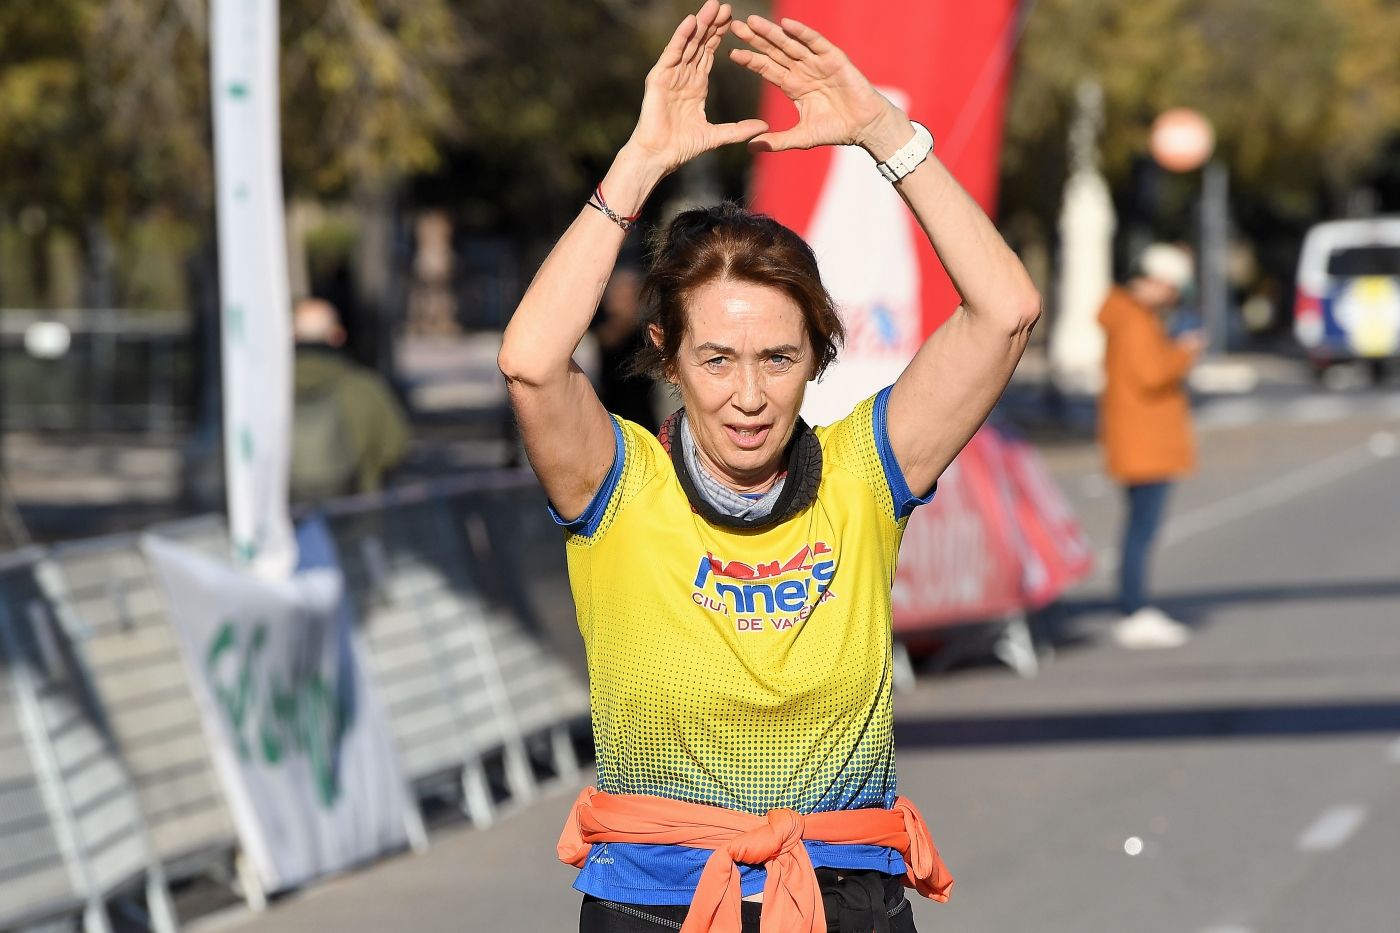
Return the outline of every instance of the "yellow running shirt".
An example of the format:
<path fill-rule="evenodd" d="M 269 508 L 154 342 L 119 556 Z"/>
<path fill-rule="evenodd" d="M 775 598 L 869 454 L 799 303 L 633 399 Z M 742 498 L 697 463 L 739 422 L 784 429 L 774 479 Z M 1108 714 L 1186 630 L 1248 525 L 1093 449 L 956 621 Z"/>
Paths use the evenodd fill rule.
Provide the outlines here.
<path fill-rule="evenodd" d="M 582 517 L 566 525 L 569 574 L 580 628 L 587 650 L 599 789 L 609 793 L 653 795 L 761 814 L 778 807 L 810 812 L 891 806 L 897 794 L 892 736 L 890 595 L 902 532 L 913 507 L 932 498 L 913 496 L 890 449 L 885 429 L 886 388 L 836 424 L 815 430 L 822 449 L 822 478 L 813 504 L 787 521 L 754 531 L 718 527 L 693 511 L 668 454 L 656 437 L 631 422 L 614 419 L 617 447 L 612 471 Z M 595 846 L 576 887 L 595 896 L 635 903 L 687 903 L 708 852 L 680 847 L 609 844 Z M 817 865 L 904 871 L 897 854 L 879 847 L 807 845 Z M 763 871 L 745 872 L 745 895 L 762 887 Z"/>

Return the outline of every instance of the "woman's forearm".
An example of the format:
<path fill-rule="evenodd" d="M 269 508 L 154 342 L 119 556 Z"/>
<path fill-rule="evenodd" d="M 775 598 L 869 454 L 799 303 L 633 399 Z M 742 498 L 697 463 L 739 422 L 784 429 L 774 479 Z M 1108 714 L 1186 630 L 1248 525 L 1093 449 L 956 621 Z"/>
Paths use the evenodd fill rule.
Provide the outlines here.
<path fill-rule="evenodd" d="M 502 371 L 509 380 L 532 386 L 567 377 L 573 353 L 589 326 L 627 233 L 600 211 L 585 205 L 540 267 L 505 330 L 499 360 Z M 639 213 L 647 197 L 665 174 L 647 152 L 629 144 L 620 151 L 600 186 L 610 208 L 624 217 Z"/>
<path fill-rule="evenodd" d="M 1024 267 L 978 204 L 967 194 L 934 154 L 895 185 L 912 211 L 958 291 L 968 312 L 978 318 L 1005 324 L 1013 331 L 1028 327 L 1039 315 L 1040 299 Z M 876 160 L 886 160 L 913 137 L 914 130 L 906 114 L 893 107 L 868 130 L 861 143 Z"/>

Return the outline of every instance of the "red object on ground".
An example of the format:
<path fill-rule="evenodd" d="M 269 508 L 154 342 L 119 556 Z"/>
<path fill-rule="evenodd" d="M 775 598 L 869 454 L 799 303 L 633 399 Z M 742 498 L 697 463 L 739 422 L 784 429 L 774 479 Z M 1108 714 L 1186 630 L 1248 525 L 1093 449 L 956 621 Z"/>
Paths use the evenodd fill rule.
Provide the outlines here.
<path fill-rule="evenodd" d="M 1091 550 L 1071 508 L 1031 444 L 986 426 L 978 432 L 940 480 L 934 503 L 916 510 L 906 530 L 892 595 L 895 630 L 909 633 L 944 625 L 988 620 L 1046 606 L 1092 570 Z"/>
<path fill-rule="evenodd" d="M 1015 533 L 1015 504 L 1001 468 L 1001 454 L 995 432 L 985 428 L 977 433 L 942 477 L 933 503 L 915 510 L 906 528 L 892 594 L 895 630 L 914 631 L 940 625 L 994 618 L 1018 611 L 1023 607 L 1021 561 L 1022 546 Z"/>

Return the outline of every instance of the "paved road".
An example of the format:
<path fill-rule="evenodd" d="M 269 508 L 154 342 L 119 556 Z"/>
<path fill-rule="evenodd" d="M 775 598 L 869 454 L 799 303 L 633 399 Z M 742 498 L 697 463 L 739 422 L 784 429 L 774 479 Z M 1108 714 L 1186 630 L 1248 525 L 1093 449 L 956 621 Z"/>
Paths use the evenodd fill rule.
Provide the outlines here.
<path fill-rule="evenodd" d="M 1400 925 L 1400 608 L 1400 407 L 1391 396 L 1361 394 L 1340 405 L 1295 396 L 1242 408 L 1203 431 L 1204 469 L 1176 496 L 1156 579 L 1165 607 L 1196 626 L 1191 644 L 1172 651 L 1131 653 L 1108 642 L 1105 573 L 1072 592 L 1056 655 L 1037 678 L 1023 680 L 992 664 L 924 677 L 897 701 L 901 789 L 920 800 L 959 884 L 949 905 L 916 905 L 920 930 L 966 932 L 1378 933 Z M 524 931 L 575 929 L 577 898 L 568 888 L 571 873 L 551 860 L 554 835 L 572 794 L 564 792 L 484 833 L 461 829 L 437 833 L 430 855 L 398 858 L 278 904 L 261 919 L 235 913 L 200 924 L 264 933 L 306 929 Z M 1097 474 L 1093 448 L 1077 443 L 1047 448 L 1046 455 L 1108 562 L 1118 516 L 1116 492 Z"/>

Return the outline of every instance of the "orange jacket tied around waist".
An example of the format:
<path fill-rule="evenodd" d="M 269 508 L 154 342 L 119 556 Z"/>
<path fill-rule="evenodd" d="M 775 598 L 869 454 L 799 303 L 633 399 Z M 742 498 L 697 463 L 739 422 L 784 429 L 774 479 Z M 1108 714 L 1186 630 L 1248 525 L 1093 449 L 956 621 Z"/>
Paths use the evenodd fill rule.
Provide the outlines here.
<path fill-rule="evenodd" d="M 945 902 L 954 882 L 938 853 L 920 813 L 910 800 L 900 796 L 892 809 L 859 809 L 803 815 L 789 809 L 774 809 L 764 817 L 724 808 L 644 795 L 610 795 L 589 787 L 580 793 L 566 821 L 557 849 L 560 861 L 583 868 L 592 844 L 607 842 L 682 845 L 713 850 L 703 870 L 681 933 L 741 933 L 741 897 L 739 863 L 766 866 L 761 933 L 826 933 L 826 922 L 820 889 L 803 839 L 837 844 L 888 846 L 901 853 L 908 869 L 904 883 L 926 897 Z"/>

